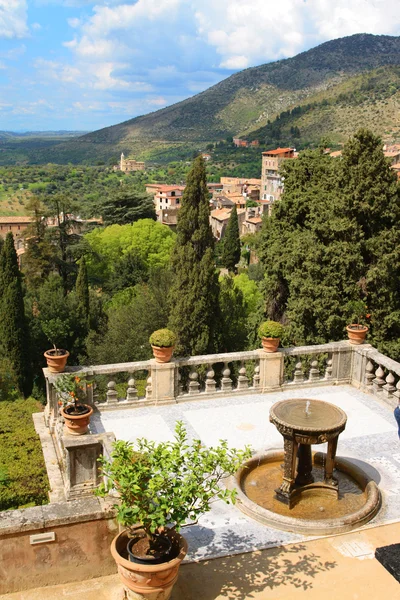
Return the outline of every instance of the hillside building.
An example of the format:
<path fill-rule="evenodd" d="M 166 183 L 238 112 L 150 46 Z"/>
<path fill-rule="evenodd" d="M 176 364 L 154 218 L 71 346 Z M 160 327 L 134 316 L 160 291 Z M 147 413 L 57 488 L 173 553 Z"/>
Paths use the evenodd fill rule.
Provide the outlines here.
<path fill-rule="evenodd" d="M 277 200 L 279 200 L 283 190 L 283 180 L 281 174 L 281 167 L 285 160 L 296 158 L 295 148 L 276 148 L 262 153 L 262 168 L 260 200 L 261 204 L 266 204 L 270 206 Z"/>
<path fill-rule="evenodd" d="M 128 172 L 141 171 L 145 170 L 145 163 L 136 160 L 132 158 L 125 158 L 124 153 L 121 153 L 120 163 L 118 167 L 114 167 L 114 170 L 119 170 L 123 172 Z"/>
<path fill-rule="evenodd" d="M 5 216 L 7 217 L 0 216 L 0 237 L 5 238 L 7 233 L 11 232 L 13 234 L 15 242 L 20 238 L 29 225 L 33 222 L 33 218 L 29 216 Z"/>

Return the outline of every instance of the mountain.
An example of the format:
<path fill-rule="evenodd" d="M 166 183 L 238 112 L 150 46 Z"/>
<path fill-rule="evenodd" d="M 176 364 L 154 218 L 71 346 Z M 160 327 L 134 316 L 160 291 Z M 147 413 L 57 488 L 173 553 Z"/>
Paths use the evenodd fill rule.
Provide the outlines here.
<path fill-rule="evenodd" d="M 359 123 L 370 127 L 379 134 L 397 136 L 399 132 L 398 114 L 400 103 L 400 37 L 358 34 L 328 42 L 291 58 L 247 69 L 237 73 L 199 94 L 169 107 L 87 134 L 52 147 L 50 161 L 55 162 L 92 162 L 117 157 L 121 151 L 146 160 L 176 151 L 181 147 L 193 148 L 234 135 L 243 135 L 269 143 L 281 140 L 314 143 L 323 135 L 329 134 L 335 143 L 345 140 Z"/>

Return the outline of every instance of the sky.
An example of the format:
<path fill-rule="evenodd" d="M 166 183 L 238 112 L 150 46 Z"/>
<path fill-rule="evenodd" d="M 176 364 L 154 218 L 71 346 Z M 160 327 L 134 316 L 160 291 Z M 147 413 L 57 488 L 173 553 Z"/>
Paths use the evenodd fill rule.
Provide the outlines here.
<path fill-rule="evenodd" d="M 400 35 L 400 17 L 399 0 L 96 0 L 0 0 L 0 130 L 15 131 L 64 130 L 95 130 L 168 106 L 204 90 L 239 70 L 295 55 L 328 40 L 357 33 Z"/>

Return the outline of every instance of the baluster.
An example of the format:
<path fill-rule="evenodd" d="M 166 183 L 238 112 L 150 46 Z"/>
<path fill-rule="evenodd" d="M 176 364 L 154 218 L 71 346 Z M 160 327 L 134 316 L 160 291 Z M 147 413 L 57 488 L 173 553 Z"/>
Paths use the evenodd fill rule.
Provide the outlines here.
<path fill-rule="evenodd" d="M 332 359 L 328 359 L 327 362 L 325 373 L 325 379 L 331 379 L 332 377 L 332 369 L 333 371 L 332 362 L 333 362 Z"/>
<path fill-rule="evenodd" d="M 249 385 L 249 380 L 246 373 L 246 368 L 244 362 L 245 361 L 241 361 L 241 366 L 239 370 L 237 389 L 240 390 L 248 389 Z"/>
<path fill-rule="evenodd" d="M 100 403 L 99 393 L 98 386 L 95 380 L 94 379 L 92 387 L 93 391 L 93 400 L 94 404 L 96 404 Z"/>
<path fill-rule="evenodd" d="M 253 386 L 254 388 L 258 388 L 260 385 L 260 367 L 261 366 L 257 365 L 254 370 L 253 382 Z"/>
<path fill-rule="evenodd" d="M 318 367 L 318 361 L 315 360 L 311 362 L 311 363 L 309 375 L 309 381 L 316 381 L 320 379 L 320 375 Z"/>
<path fill-rule="evenodd" d="M 106 398 L 107 404 L 117 404 L 118 400 L 118 393 L 116 389 L 116 382 L 114 381 L 109 381 L 107 385 L 108 390 L 107 388 Z"/>
<path fill-rule="evenodd" d="M 85 389 L 86 395 L 86 401 L 89 406 L 93 406 L 94 402 L 93 385 L 93 381 L 92 379 L 88 380 L 87 378 L 86 383 L 86 391 Z"/>
<path fill-rule="evenodd" d="M 145 391 L 146 392 L 145 394 L 146 400 L 148 400 L 152 399 L 152 379 L 150 375 L 147 379 L 147 383 Z"/>
<path fill-rule="evenodd" d="M 304 373 L 302 367 L 302 362 L 300 361 L 296 363 L 295 368 L 293 379 L 293 380 L 295 383 L 299 383 L 304 382 Z"/>
<path fill-rule="evenodd" d="M 375 376 L 374 373 L 374 364 L 370 361 L 367 362 L 365 373 L 365 383 L 366 387 L 370 387 L 373 385 L 372 383 Z"/>
<path fill-rule="evenodd" d="M 400 378 L 397 382 L 396 386 L 396 390 L 393 394 L 394 397 L 397 398 L 398 403 L 400 404 Z"/>
<path fill-rule="evenodd" d="M 181 374 L 178 369 L 177 379 L 178 381 L 178 396 L 184 395 L 185 392 L 182 380 L 182 378 Z"/>
<path fill-rule="evenodd" d="M 207 393 L 212 393 L 216 391 L 216 386 L 215 373 L 212 367 L 212 364 L 210 364 L 207 373 L 206 372 L 205 391 Z"/>
<path fill-rule="evenodd" d="M 231 378 L 230 377 L 231 372 L 228 366 L 228 363 L 224 363 L 224 368 L 222 374 L 223 376 L 221 380 L 221 391 L 231 391 L 232 389 L 232 385 L 233 383 Z"/>
<path fill-rule="evenodd" d="M 396 390 L 396 386 L 394 385 L 395 379 L 392 373 L 390 372 L 389 372 L 386 378 L 386 383 L 383 387 L 383 392 L 386 397 L 387 398 L 391 398 L 393 394 Z"/>
<path fill-rule="evenodd" d="M 128 382 L 128 386 L 126 395 L 126 399 L 129 403 L 130 402 L 138 401 L 138 396 L 137 389 L 135 385 L 135 380 L 132 376 L 132 378 L 130 378 Z"/>
<path fill-rule="evenodd" d="M 189 375 L 190 382 L 189 383 L 189 393 L 190 395 L 199 394 L 200 384 L 198 381 L 198 374 L 193 367 Z"/>
<path fill-rule="evenodd" d="M 374 378 L 372 382 L 374 390 L 375 393 L 379 393 L 382 389 L 383 385 L 385 384 L 384 375 L 384 371 L 380 365 L 379 364 L 378 368 L 375 373 L 376 377 Z"/>

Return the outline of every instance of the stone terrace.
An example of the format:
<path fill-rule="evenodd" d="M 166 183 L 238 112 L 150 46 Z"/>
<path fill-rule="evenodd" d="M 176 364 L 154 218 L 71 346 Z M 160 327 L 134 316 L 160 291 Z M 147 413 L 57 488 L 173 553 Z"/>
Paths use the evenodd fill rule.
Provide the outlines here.
<path fill-rule="evenodd" d="M 72 366 L 69 371 L 86 375 L 93 385 L 87 388 L 87 400 L 95 409 L 89 435 L 72 438 L 64 433 L 53 383 L 56 377 L 45 370 L 48 400 L 44 415 L 35 415 L 35 424 L 41 438 L 52 489 L 49 505 L 0 514 L 0 594 L 114 574 L 116 568 L 109 557 L 108 546 L 117 529 L 109 503 L 93 497 L 92 490 L 99 482 L 96 458 L 102 453 L 108 455 L 114 437 L 130 440 L 140 437 L 162 440 L 171 439 L 176 421 L 183 420 L 191 437 L 199 438 L 206 444 L 215 444 L 221 437 L 237 448 L 249 443 L 257 452 L 282 446 L 282 439 L 269 421 L 269 409 L 275 401 L 296 397 L 318 398 L 339 405 L 348 415 L 347 428 L 340 436 L 337 456 L 353 459 L 378 483 L 383 497 L 382 508 L 374 520 L 353 535 L 370 536 L 376 527 L 400 521 L 400 446 L 392 410 L 400 398 L 400 365 L 368 345 L 352 346 L 347 341 L 323 345 L 284 349 L 271 355 L 260 351 L 191 357 L 160 365 L 152 361 L 80 368 Z M 239 563 L 249 564 L 243 553 L 280 550 L 291 544 L 315 544 L 303 536 L 271 529 L 251 520 L 236 507 L 216 503 L 210 513 L 184 531 L 190 547 L 186 569 L 193 562 L 216 558 L 221 561 L 233 561 L 232 555 L 240 555 Z M 52 537 L 37 540 L 31 536 L 39 533 Z M 22 592 L 21 599 L 41 597 Z M 226 597 L 245 598 L 239 594 Z M 215 597 L 206 595 L 200 596 L 211 600 Z M 243 577 L 249 577 L 244 567 Z M 176 598 L 196 597 L 183 595 Z"/>

